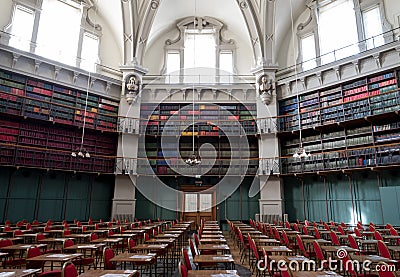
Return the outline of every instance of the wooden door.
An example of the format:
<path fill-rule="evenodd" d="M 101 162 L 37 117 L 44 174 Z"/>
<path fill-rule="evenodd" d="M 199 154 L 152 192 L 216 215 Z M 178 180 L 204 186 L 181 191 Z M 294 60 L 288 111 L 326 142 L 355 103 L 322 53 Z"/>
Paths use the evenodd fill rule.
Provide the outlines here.
<path fill-rule="evenodd" d="M 192 224 L 192 228 L 198 229 L 201 223 L 201 220 L 207 221 L 212 220 L 216 220 L 215 201 L 215 193 L 187 192 L 183 194 L 184 200 L 181 202 L 184 203 L 184 208 L 183 221 L 194 221 L 194 227 Z"/>

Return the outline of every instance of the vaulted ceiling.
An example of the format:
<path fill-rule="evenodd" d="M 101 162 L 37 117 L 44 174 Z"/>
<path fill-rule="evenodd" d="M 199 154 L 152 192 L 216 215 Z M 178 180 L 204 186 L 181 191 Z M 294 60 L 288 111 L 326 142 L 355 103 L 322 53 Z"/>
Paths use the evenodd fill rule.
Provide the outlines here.
<path fill-rule="evenodd" d="M 199 16 L 209 16 L 214 17 L 224 22 L 228 29 L 233 32 L 245 42 L 251 45 L 252 43 L 247 24 L 240 9 L 242 4 L 250 3 L 254 9 L 253 13 L 259 16 L 258 23 L 262 26 L 264 18 L 258 13 L 267 0 L 160 0 L 98 0 L 94 3 L 98 6 L 97 12 L 103 19 L 108 28 L 112 32 L 112 36 L 116 41 L 122 52 L 124 47 L 124 38 L 123 13 L 122 8 L 124 3 L 129 2 L 133 2 L 138 7 L 144 6 L 146 2 L 151 3 L 155 2 L 158 4 L 154 19 L 147 38 L 147 47 L 156 41 L 161 34 L 174 27 L 177 22 L 184 17 L 196 15 Z M 291 3 L 292 1 L 293 18 L 297 19 L 301 13 L 306 10 L 306 0 L 268 0 L 268 2 L 275 1 L 275 5 L 273 25 L 273 61 L 277 59 L 280 49 L 288 49 L 282 46 L 291 34 Z M 144 22 L 144 18 L 138 18 L 130 19 L 140 24 Z"/>

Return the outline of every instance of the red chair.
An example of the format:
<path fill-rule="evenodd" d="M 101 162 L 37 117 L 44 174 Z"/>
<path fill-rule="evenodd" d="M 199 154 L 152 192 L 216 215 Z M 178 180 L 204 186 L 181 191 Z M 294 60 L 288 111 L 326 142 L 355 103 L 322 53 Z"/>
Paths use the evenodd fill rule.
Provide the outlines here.
<path fill-rule="evenodd" d="M 3 262 L 3 264 L 4 268 L 8 267 L 15 268 L 20 268 L 27 263 L 25 258 L 15 257 L 13 256 L 15 255 L 11 255 L 8 259 Z M 12 246 L 13 245 L 13 241 L 9 239 L 1 239 L 0 242 L 0 251 L 2 247 Z"/>
<path fill-rule="evenodd" d="M 383 270 L 383 269 L 378 271 L 379 277 L 397 277 L 397 274 L 396 276 L 395 272 L 388 270 Z M 388 264 L 382 262 L 381 264 L 380 262 L 380 269 L 384 267 L 382 266 L 386 266 L 386 269 L 389 269 L 389 265 L 386 265 Z"/>
<path fill-rule="evenodd" d="M 104 269 L 107 270 L 116 270 L 117 266 L 118 265 L 114 262 L 110 261 L 115 255 L 113 250 L 108 247 L 105 247 L 103 251 L 104 263 Z"/>
<path fill-rule="evenodd" d="M 316 241 L 314 241 L 313 243 L 315 254 L 316 252 L 316 257 L 317 259 L 320 263 L 320 267 L 325 268 L 323 269 L 328 269 L 329 267 L 329 266 L 321 248 L 318 242 Z"/>
<path fill-rule="evenodd" d="M 305 225 L 302 227 L 302 231 L 304 235 L 309 235 L 309 233 L 308 229 Z"/>
<path fill-rule="evenodd" d="M 188 275 L 188 270 L 185 265 L 181 262 L 180 261 L 178 266 L 179 270 L 179 276 L 182 277 L 187 277 Z"/>
<path fill-rule="evenodd" d="M 317 227 L 314 226 L 314 235 L 316 239 L 321 239 L 321 235 Z"/>
<path fill-rule="evenodd" d="M 309 258 L 317 256 L 316 255 L 316 253 L 314 251 L 305 249 L 305 247 L 301 238 L 300 235 L 296 235 L 296 239 L 299 249 L 305 257 Z"/>
<path fill-rule="evenodd" d="M 363 236 L 359 228 L 354 228 L 354 233 L 357 237 L 362 238 Z"/>
<path fill-rule="evenodd" d="M 13 237 L 15 238 L 19 236 L 22 236 L 23 234 L 22 230 L 18 229 L 13 232 Z"/>
<path fill-rule="evenodd" d="M 250 247 L 248 242 L 245 242 L 243 235 L 239 228 L 237 228 L 237 233 L 239 237 L 239 239 L 240 247 L 239 245 L 240 250 L 241 258 L 240 256 L 240 261 L 243 263 L 247 256 L 250 257 L 247 254 L 247 253 L 250 254 Z"/>
<path fill-rule="evenodd" d="M 188 270 L 192 270 L 192 267 L 188 253 L 188 249 L 186 249 L 182 248 L 182 252 L 183 260 L 185 265 Z"/>
<path fill-rule="evenodd" d="M 383 241 L 384 240 L 382 236 L 379 232 L 380 231 L 374 231 L 374 236 L 375 240 L 379 240 Z"/>
<path fill-rule="evenodd" d="M 193 239 L 189 239 L 189 244 L 193 259 L 197 254 L 198 256 L 197 248 L 196 250 L 195 245 L 192 240 Z"/>
<path fill-rule="evenodd" d="M 79 266 L 79 272 L 81 273 L 86 265 L 90 270 L 91 266 L 94 266 L 95 264 L 95 258 L 93 257 L 79 257 L 76 259 L 72 260 L 73 264 L 77 266 Z M 63 248 L 63 252 L 66 253 L 76 253 L 76 250 L 74 249 L 67 249 L 70 247 L 74 246 L 74 244 L 73 240 L 69 239 L 68 239 L 64 241 Z"/>
<path fill-rule="evenodd" d="M 62 268 L 61 277 L 76 277 L 78 276 L 78 272 L 75 266 L 71 261 L 64 263 Z"/>
<path fill-rule="evenodd" d="M 338 246 L 342 245 L 341 244 L 337 235 L 334 231 L 330 231 L 331 240 L 334 245 Z"/>
<path fill-rule="evenodd" d="M 284 244 L 289 248 L 296 251 L 298 249 L 298 245 L 294 243 L 290 242 L 290 241 L 285 231 L 283 229 L 282 234 L 282 236 Z"/>
<path fill-rule="evenodd" d="M 45 263 L 44 261 L 31 261 L 27 260 L 26 265 L 26 269 L 39 269 L 43 270 Z M 61 275 L 61 270 L 53 270 L 49 271 L 45 271 L 41 273 L 37 274 L 37 277 L 60 277 Z M 42 254 L 41 250 L 37 247 L 32 247 L 28 249 L 27 254 L 27 259 L 35 257 L 42 255 Z"/>
<path fill-rule="evenodd" d="M 338 227 L 338 232 L 342 235 L 346 235 L 346 233 L 341 225 L 338 225 L 337 229 Z"/>
<path fill-rule="evenodd" d="M 71 230 L 66 229 L 66 230 L 63 231 L 63 237 L 67 237 L 67 236 L 71 235 Z"/>
<path fill-rule="evenodd" d="M 135 252 L 134 248 L 136 245 L 136 243 L 134 239 L 132 238 L 128 238 L 128 252 L 132 253 Z"/>

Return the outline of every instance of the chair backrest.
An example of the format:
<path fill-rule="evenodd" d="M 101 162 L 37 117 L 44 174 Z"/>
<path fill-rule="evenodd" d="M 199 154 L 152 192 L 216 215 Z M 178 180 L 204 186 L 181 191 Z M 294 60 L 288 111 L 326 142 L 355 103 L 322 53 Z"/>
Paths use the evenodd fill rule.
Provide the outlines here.
<path fill-rule="evenodd" d="M 305 248 L 303 242 L 300 236 L 300 235 L 297 234 L 296 236 L 296 240 L 297 244 L 298 245 L 300 250 L 304 252 L 307 250 Z"/>
<path fill-rule="evenodd" d="M 324 229 L 330 231 L 330 227 L 326 222 L 322 225 L 324 225 Z"/>
<path fill-rule="evenodd" d="M 178 266 L 179 270 L 179 276 L 182 277 L 187 277 L 188 275 L 188 270 L 186 266 L 181 262 L 180 261 Z"/>
<path fill-rule="evenodd" d="M 132 238 L 128 238 L 128 252 L 133 252 L 133 250 L 136 244 L 135 240 Z"/>
<path fill-rule="evenodd" d="M 308 220 L 304 220 L 304 226 L 308 227 L 309 225 L 309 221 Z"/>
<path fill-rule="evenodd" d="M 31 230 L 32 229 L 32 225 L 29 223 L 27 223 L 25 227 L 26 230 Z"/>
<path fill-rule="evenodd" d="M 361 232 L 359 228 L 354 228 L 354 232 L 357 237 L 362 237 L 362 236 Z"/>
<path fill-rule="evenodd" d="M 13 236 L 14 238 L 23 234 L 21 230 L 19 229 L 18 229 L 13 232 Z"/>
<path fill-rule="evenodd" d="M 314 241 L 313 244 L 317 259 L 321 261 L 325 260 L 325 258 L 321 248 L 318 242 L 316 241 Z"/>
<path fill-rule="evenodd" d="M 283 229 L 282 233 L 282 237 L 285 245 L 289 247 L 290 243 L 289 239 L 285 231 Z"/>
<path fill-rule="evenodd" d="M 397 230 L 392 227 L 390 227 L 389 230 L 390 234 L 394 236 L 398 236 L 399 235 Z"/>
<path fill-rule="evenodd" d="M 61 273 L 61 277 L 76 277 L 78 276 L 78 272 L 75 266 L 71 261 L 64 263 L 62 269 Z"/>
<path fill-rule="evenodd" d="M 0 248 L 8 246 L 12 246 L 13 245 L 13 241 L 9 239 L 0 239 Z"/>
<path fill-rule="evenodd" d="M 303 225 L 302 230 L 303 234 L 305 235 L 309 235 L 308 229 L 306 225 Z"/>
<path fill-rule="evenodd" d="M 291 226 L 289 222 L 287 221 L 285 221 L 285 227 L 289 229 L 291 229 Z"/>
<path fill-rule="evenodd" d="M 299 232 L 300 231 L 297 223 L 295 223 L 294 222 L 293 227 L 294 230 Z"/>
<path fill-rule="evenodd" d="M 64 241 L 63 246 L 64 249 L 70 247 L 74 245 L 74 241 L 70 239 L 68 239 Z"/>
<path fill-rule="evenodd" d="M 36 236 L 36 242 L 39 243 L 40 243 L 40 241 L 46 238 L 44 234 L 42 233 L 37 233 Z"/>
<path fill-rule="evenodd" d="M 69 229 L 63 231 L 63 236 L 65 237 L 71 235 L 71 230 L 67 230 Z"/>
<path fill-rule="evenodd" d="M 194 244 L 192 240 L 192 239 L 189 238 L 189 244 L 192 255 L 194 258 L 197 254 L 197 249 L 196 249 Z"/>
<path fill-rule="evenodd" d="M 26 268 L 29 269 L 42 269 L 45 263 L 45 261 L 31 261 L 27 260 L 26 263 Z M 28 259 L 42 255 L 42 253 L 39 247 L 30 247 L 27 252 L 26 258 Z"/>
<path fill-rule="evenodd" d="M 374 238 L 377 240 L 383 240 L 383 238 L 381 234 L 380 235 L 379 231 L 374 231 Z"/>
<path fill-rule="evenodd" d="M 113 236 L 111 235 L 115 235 L 114 234 L 113 230 L 108 230 L 108 237 Z"/>
<path fill-rule="evenodd" d="M 150 238 L 150 237 L 148 233 L 146 233 L 148 232 L 144 233 L 144 240 L 145 242 L 151 239 Z"/>
<path fill-rule="evenodd" d="M 255 243 L 254 239 L 250 239 L 249 241 L 249 245 L 252 251 L 254 256 L 257 261 L 260 260 L 260 259 L 257 247 Z"/>
<path fill-rule="evenodd" d="M 188 249 L 182 248 L 182 252 L 183 260 L 185 265 L 188 270 L 192 270 L 192 268 L 190 260 L 188 253 Z"/>
<path fill-rule="evenodd" d="M 116 263 L 110 261 L 114 256 L 114 250 L 108 247 L 105 247 L 103 251 L 104 265 L 104 269 L 107 270 L 115 270 L 116 268 Z"/>
<path fill-rule="evenodd" d="M 389 251 L 389 250 L 386 245 L 382 240 L 378 240 L 378 249 L 380 256 L 390 259 L 392 259 L 391 255 Z"/>
<path fill-rule="evenodd" d="M 351 248 L 358 249 L 359 249 L 358 245 L 354 237 L 355 236 L 353 236 L 349 234 L 348 237 L 349 244 Z"/>
<path fill-rule="evenodd" d="M 95 233 L 91 233 L 90 238 L 91 241 L 96 240 L 98 239 L 98 235 Z"/>
<path fill-rule="evenodd" d="M 337 227 L 340 234 L 342 235 L 346 235 L 346 234 L 342 226 L 341 225 L 337 225 L 339 226 Z"/>
<path fill-rule="evenodd" d="M 195 243 L 196 247 L 198 247 L 200 243 L 198 235 L 195 233 L 194 232 L 193 236 Z"/>
<path fill-rule="evenodd" d="M 12 228 L 10 226 L 6 225 L 3 229 L 4 232 L 11 232 L 12 230 Z"/>
<path fill-rule="evenodd" d="M 340 243 L 339 239 L 337 235 L 334 231 L 330 231 L 331 240 L 333 244 L 339 246 L 340 244 Z"/>
<path fill-rule="evenodd" d="M 275 239 L 279 241 L 281 240 L 280 234 L 279 233 L 277 229 L 275 228 L 273 228 L 274 236 Z"/>
<path fill-rule="evenodd" d="M 319 231 L 317 227 L 314 226 L 314 235 L 316 239 L 321 239 L 321 236 Z"/>

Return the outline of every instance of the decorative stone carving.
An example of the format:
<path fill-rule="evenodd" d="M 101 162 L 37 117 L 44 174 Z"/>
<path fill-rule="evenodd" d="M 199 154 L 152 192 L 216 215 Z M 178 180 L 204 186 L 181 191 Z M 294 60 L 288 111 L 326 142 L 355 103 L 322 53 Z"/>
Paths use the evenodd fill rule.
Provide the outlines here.
<path fill-rule="evenodd" d="M 261 101 L 266 105 L 269 105 L 272 101 L 272 96 L 274 88 L 273 89 L 273 84 L 272 79 L 268 78 L 268 76 L 267 75 L 263 75 L 259 80 L 258 85 L 258 90 Z"/>
<path fill-rule="evenodd" d="M 135 75 L 130 75 L 127 77 L 126 88 L 126 100 L 128 103 L 129 104 L 135 103 L 137 100 L 139 93 L 139 78 Z"/>

